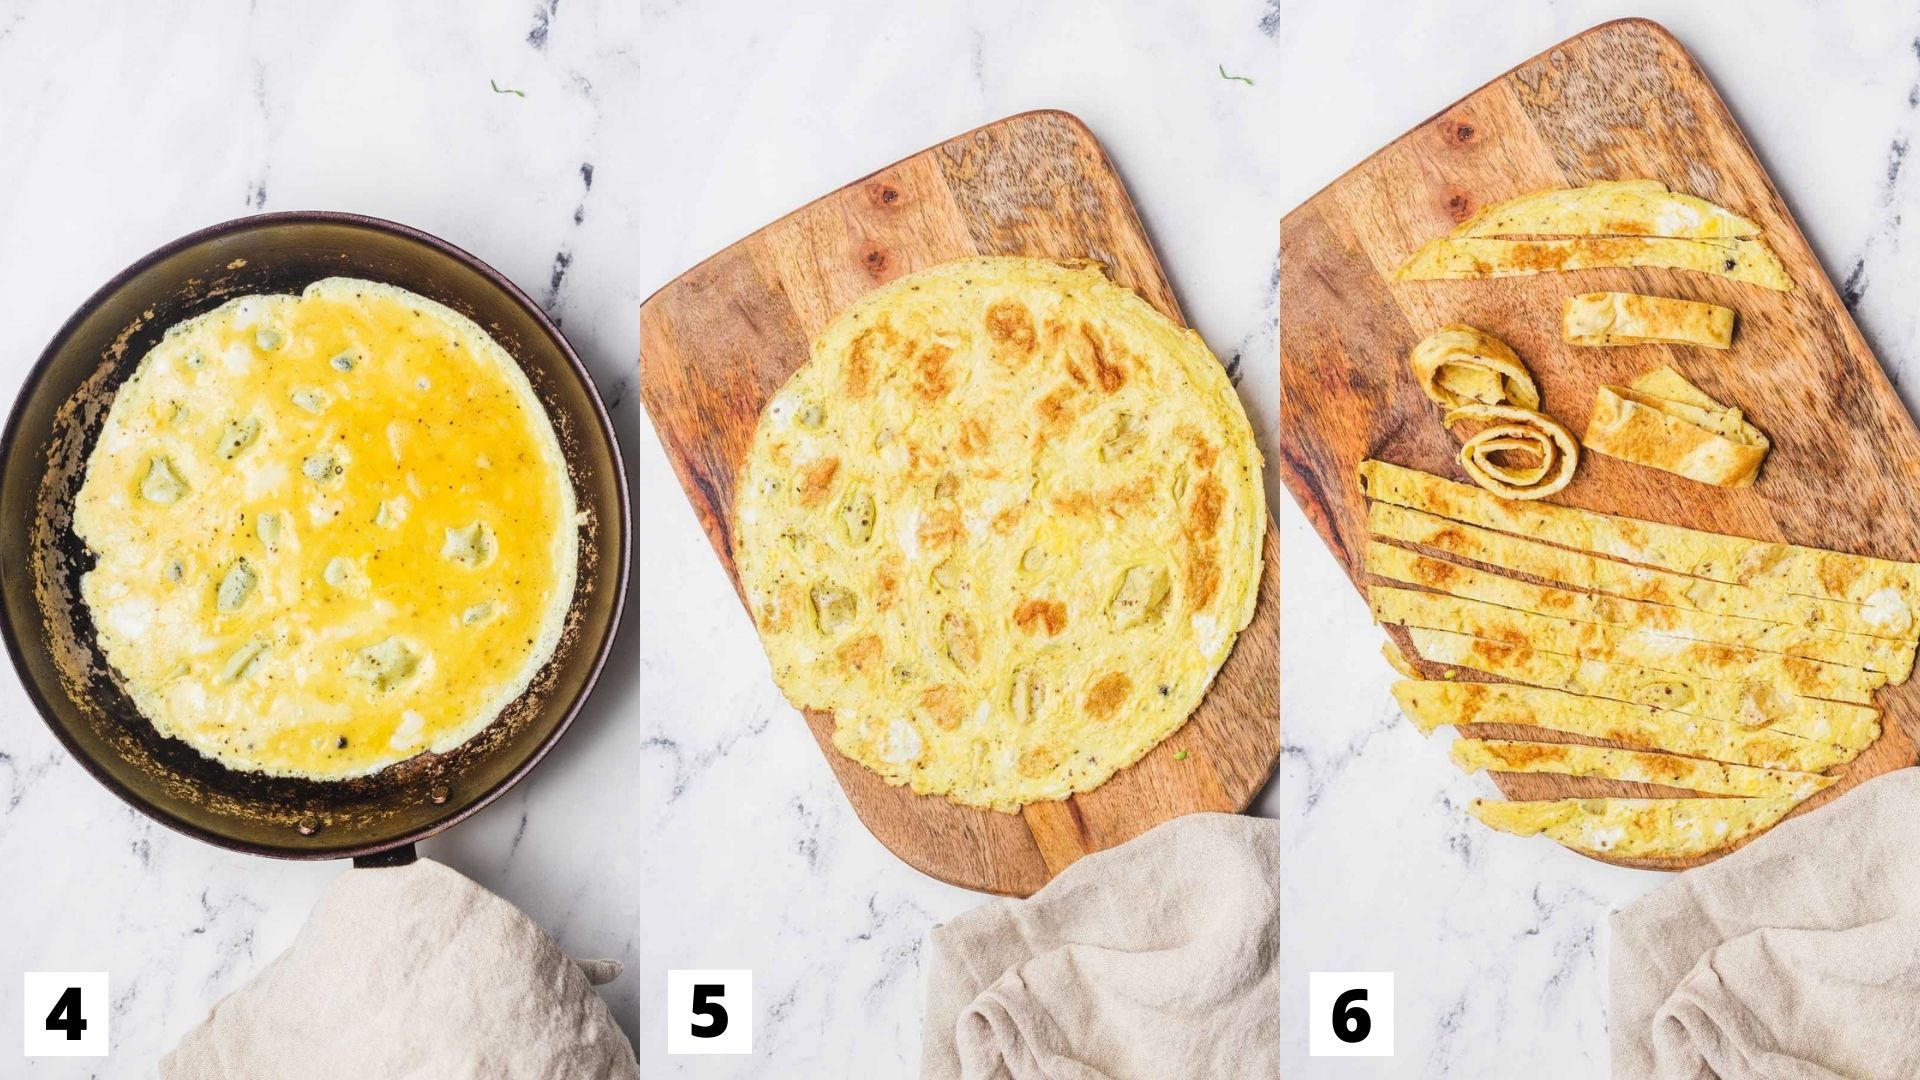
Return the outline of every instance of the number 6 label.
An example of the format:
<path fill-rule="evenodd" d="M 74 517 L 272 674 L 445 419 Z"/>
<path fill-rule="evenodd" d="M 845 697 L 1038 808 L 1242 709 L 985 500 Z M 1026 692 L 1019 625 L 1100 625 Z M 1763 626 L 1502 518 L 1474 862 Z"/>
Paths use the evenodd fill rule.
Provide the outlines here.
<path fill-rule="evenodd" d="M 747 969 L 672 969 L 667 972 L 668 1055 L 749 1054 L 752 1050 L 752 971 Z"/>
<path fill-rule="evenodd" d="M 1309 974 L 1309 1055 L 1315 1057 L 1366 1056 L 1389 1057 L 1394 1054 L 1394 974 L 1390 972 L 1313 972 Z"/>

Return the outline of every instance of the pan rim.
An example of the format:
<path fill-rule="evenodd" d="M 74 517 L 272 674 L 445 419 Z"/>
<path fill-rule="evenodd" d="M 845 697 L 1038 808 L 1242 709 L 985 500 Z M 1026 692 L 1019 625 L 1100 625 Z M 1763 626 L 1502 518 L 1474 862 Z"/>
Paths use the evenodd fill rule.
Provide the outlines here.
<path fill-rule="evenodd" d="M 479 275 L 524 311 L 559 351 L 567 369 L 586 391 L 597 433 L 608 453 L 615 491 L 615 589 L 604 633 L 586 662 L 581 687 L 564 708 L 551 731 L 500 780 L 454 811 L 396 837 L 362 843 L 295 849 L 233 838 L 183 819 L 150 802 L 118 780 L 55 719 L 56 710 L 28 672 L 21 642 L 23 634 L 7 605 L 0 605 L 0 635 L 17 679 L 42 720 L 71 759 L 127 806 L 179 833 L 227 850 L 294 861 L 312 861 L 366 857 L 416 844 L 471 817 L 513 788 L 548 754 L 570 728 L 595 689 L 618 636 L 630 583 L 632 549 L 630 493 L 618 438 L 598 388 L 574 348 L 547 313 L 507 276 L 461 247 L 417 228 L 371 215 L 329 210 L 290 210 L 247 215 L 206 226 L 179 237 L 134 260 L 87 296 L 51 337 L 19 386 L 0 434 L 0 463 L 11 459 L 18 450 L 27 399 L 45 379 L 62 348 L 86 318 L 137 275 L 186 248 L 231 234 L 284 225 L 309 224 L 342 225 L 389 234 L 419 244 Z"/>

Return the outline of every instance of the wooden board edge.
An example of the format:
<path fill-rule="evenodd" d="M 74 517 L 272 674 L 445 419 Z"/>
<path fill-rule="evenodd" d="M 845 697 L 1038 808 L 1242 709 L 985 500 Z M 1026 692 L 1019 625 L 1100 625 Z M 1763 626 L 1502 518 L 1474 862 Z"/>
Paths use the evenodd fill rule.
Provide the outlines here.
<path fill-rule="evenodd" d="M 1283 236 L 1289 220 L 1368 166 L 1396 145 L 1453 110 L 1469 99 L 1491 90 L 1521 70 L 1595 34 L 1630 26 L 1648 30 L 1679 51 L 1712 91 L 1716 102 L 1727 112 L 1724 102 L 1693 56 L 1663 24 L 1644 16 L 1630 16 L 1605 21 L 1557 42 L 1517 63 L 1481 84 L 1459 95 L 1447 105 L 1413 124 L 1325 184 L 1281 217 Z M 1745 135 L 1736 122 L 1735 127 L 1745 144 Z"/>
<path fill-rule="evenodd" d="M 821 195 L 789 210 L 756 229 L 719 248 L 655 289 L 639 305 L 643 315 L 665 293 L 701 271 L 709 264 L 734 249 L 757 240 L 791 218 L 839 196 L 848 189 L 867 183 L 880 175 L 922 156 L 939 150 L 947 144 L 972 137 L 991 128 L 1035 117 L 1054 116 L 1067 122 L 1092 143 L 1116 178 L 1120 175 L 1087 124 L 1076 115 L 1064 109 L 1043 107 L 1023 111 L 982 124 L 903 156 L 828 190 Z M 1139 221 L 1129 193 L 1128 208 L 1138 227 Z M 1156 253 L 1155 268 L 1160 270 Z"/>

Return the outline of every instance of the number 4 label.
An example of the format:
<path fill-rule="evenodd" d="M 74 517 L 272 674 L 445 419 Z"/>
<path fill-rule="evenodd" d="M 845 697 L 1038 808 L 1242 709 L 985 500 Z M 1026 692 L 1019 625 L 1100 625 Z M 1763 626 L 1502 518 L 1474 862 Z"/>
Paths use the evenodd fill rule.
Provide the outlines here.
<path fill-rule="evenodd" d="M 107 972 L 25 972 L 23 982 L 24 1055 L 28 1057 L 57 1056 L 105 1057 L 109 1051 L 108 1027 L 110 1013 Z"/>
<path fill-rule="evenodd" d="M 748 1054 L 752 1052 L 752 971 L 747 969 L 671 969 L 667 974 L 668 1054 L 673 1055 L 720 1054 Z"/>
<path fill-rule="evenodd" d="M 1392 1057 L 1394 1052 L 1394 974 L 1390 972 L 1310 972 L 1309 977 L 1309 1055 L 1315 1057 L 1362 1056 Z"/>

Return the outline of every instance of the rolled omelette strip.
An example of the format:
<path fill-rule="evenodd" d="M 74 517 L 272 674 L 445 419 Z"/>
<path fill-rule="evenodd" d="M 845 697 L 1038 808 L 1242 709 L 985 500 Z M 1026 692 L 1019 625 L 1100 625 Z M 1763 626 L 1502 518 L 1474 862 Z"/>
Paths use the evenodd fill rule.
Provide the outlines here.
<path fill-rule="evenodd" d="M 1794 695 L 1869 704 L 1874 691 L 1887 683 L 1887 675 L 1858 668 L 1754 650 L 1746 647 L 1694 641 L 1641 630 L 1545 616 L 1460 597 L 1374 585 L 1367 592 L 1377 622 L 1464 632 L 1490 640 L 1525 642 L 1542 649 L 1585 658 L 1729 680 L 1765 680 Z"/>
<path fill-rule="evenodd" d="M 1532 409 L 1515 406 L 1471 403 L 1450 410 L 1443 419 L 1448 428 L 1461 421 L 1479 422 L 1487 425 L 1467 438 L 1460 449 L 1459 461 L 1472 479 L 1486 489 L 1508 499 L 1530 500 L 1542 498 L 1564 489 L 1571 480 L 1578 463 L 1579 446 L 1569 430 L 1551 418 Z"/>
<path fill-rule="evenodd" d="M 1543 189 L 1485 207 L 1450 231 L 1450 236 L 1558 235 L 1562 236 L 1629 235 L 1703 239 L 1756 237 L 1762 233 L 1759 224 L 1702 198 L 1669 190 L 1666 184 L 1654 178 L 1596 181 L 1580 187 Z"/>
<path fill-rule="evenodd" d="M 1795 545 L 1756 540 L 1549 503 L 1505 500 L 1472 486 L 1371 458 L 1358 466 L 1361 492 L 1373 499 L 1578 550 L 1704 578 L 1773 592 L 1841 600 L 1862 606 L 1861 618 L 1888 633 L 1916 637 L 1914 606 L 1920 595 L 1920 565 Z"/>
<path fill-rule="evenodd" d="M 1624 750 L 1578 744 L 1504 740 L 1481 740 L 1462 737 L 1454 741 L 1449 751 L 1452 761 L 1468 774 L 1481 769 L 1502 772 L 1545 773 L 1665 785 L 1710 794 L 1747 797 L 1803 799 L 1837 782 L 1837 778 L 1815 773 L 1760 768 L 1654 752 Z"/>
<path fill-rule="evenodd" d="M 1395 281 L 1493 278 L 1614 267 L 1637 267 L 1675 269 L 1714 275 L 1783 292 L 1794 288 L 1776 254 L 1760 239 L 1685 239 L 1625 236 L 1524 239 L 1447 236 L 1427 243 L 1394 273 Z"/>
<path fill-rule="evenodd" d="M 1760 728 L 1825 743 L 1858 753 L 1881 734 L 1878 710 L 1870 705 L 1788 695 L 1766 680 L 1727 681 L 1624 664 L 1609 663 L 1443 630 L 1408 628 L 1415 655 L 1429 662 L 1459 667 L 1519 683 L 1694 716 L 1748 728 Z"/>
<path fill-rule="evenodd" d="M 1565 847 L 1588 855 L 1645 858 L 1692 857 L 1734 846 L 1774 825 L 1803 799 L 1781 798 L 1617 799 L 1572 799 L 1532 802 L 1475 800 L 1469 807 L 1469 813 L 1492 828 L 1523 837 L 1543 833 Z"/>
<path fill-rule="evenodd" d="M 1895 684 L 1905 681 L 1913 667 L 1914 645 L 1881 638 L 1846 634 L 1545 586 L 1435 558 L 1375 540 L 1369 543 L 1364 564 L 1369 573 L 1398 582 L 1419 585 L 1450 595 L 1541 615 L 1628 628 L 1698 641 L 1741 646 L 1758 651 L 1799 657 L 1880 672 Z"/>
<path fill-rule="evenodd" d="M 1913 635 L 1899 633 L 1864 616 L 1868 609 L 1849 602 L 1769 591 L 1630 564 L 1460 522 L 1386 502 L 1370 502 L 1367 521 L 1373 536 L 1418 544 L 1477 562 L 1578 588 L 1694 610 L 1906 642 L 1911 647 Z"/>
<path fill-rule="evenodd" d="M 1696 481 L 1724 487 L 1748 487 L 1753 483 L 1771 446 L 1767 437 L 1743 417 L 1740 410 L 1719 404 L 1667 367 L 1637 378 L 1630 386 L 1601 386 L 1582 443 L 1591 450 L 1634 463 L 1660 469 Z"/>
<path fill-rule="evenodd" d="M 1493 683 L 1401 680 L 1391 689 L 1403 713 L 1421 732 L 1430 734 L 1436 727 L 1475 724 L 1502 724 L 1556 731 L 1604 740 L 1634 749 L 1661 751 L 1756 767 L 1817 773 L 1852 760 L 1860 751 L 1766 729 L 1753 729 L 1666 710 L 1577 695 L 1550 689 Z"/>
<path fill-rule="evenodd" d="M 1435 402 L 1450 409 L 1475 402 L 1493 405 L 1505 404 L 1538 410 L 1541 396 L 1528 368 L 1505 342 L 1481 330 L 1458 323 L 1442 327 L 1417 343 L 1409 353 L 1409 364 L 1424 393 Z"/>
<path fill-rule="evenodd" d="M 1600 292 L 1569 296 L 1563 306 L 1563 338 L 1568 344 L 1597 347 L 1610 347 L 1649 344 L 1680 344 L 1727 350 L 1731 346 L 1736 312 L 1723 306 L 1684 300 L 1621 292 Z"/>

